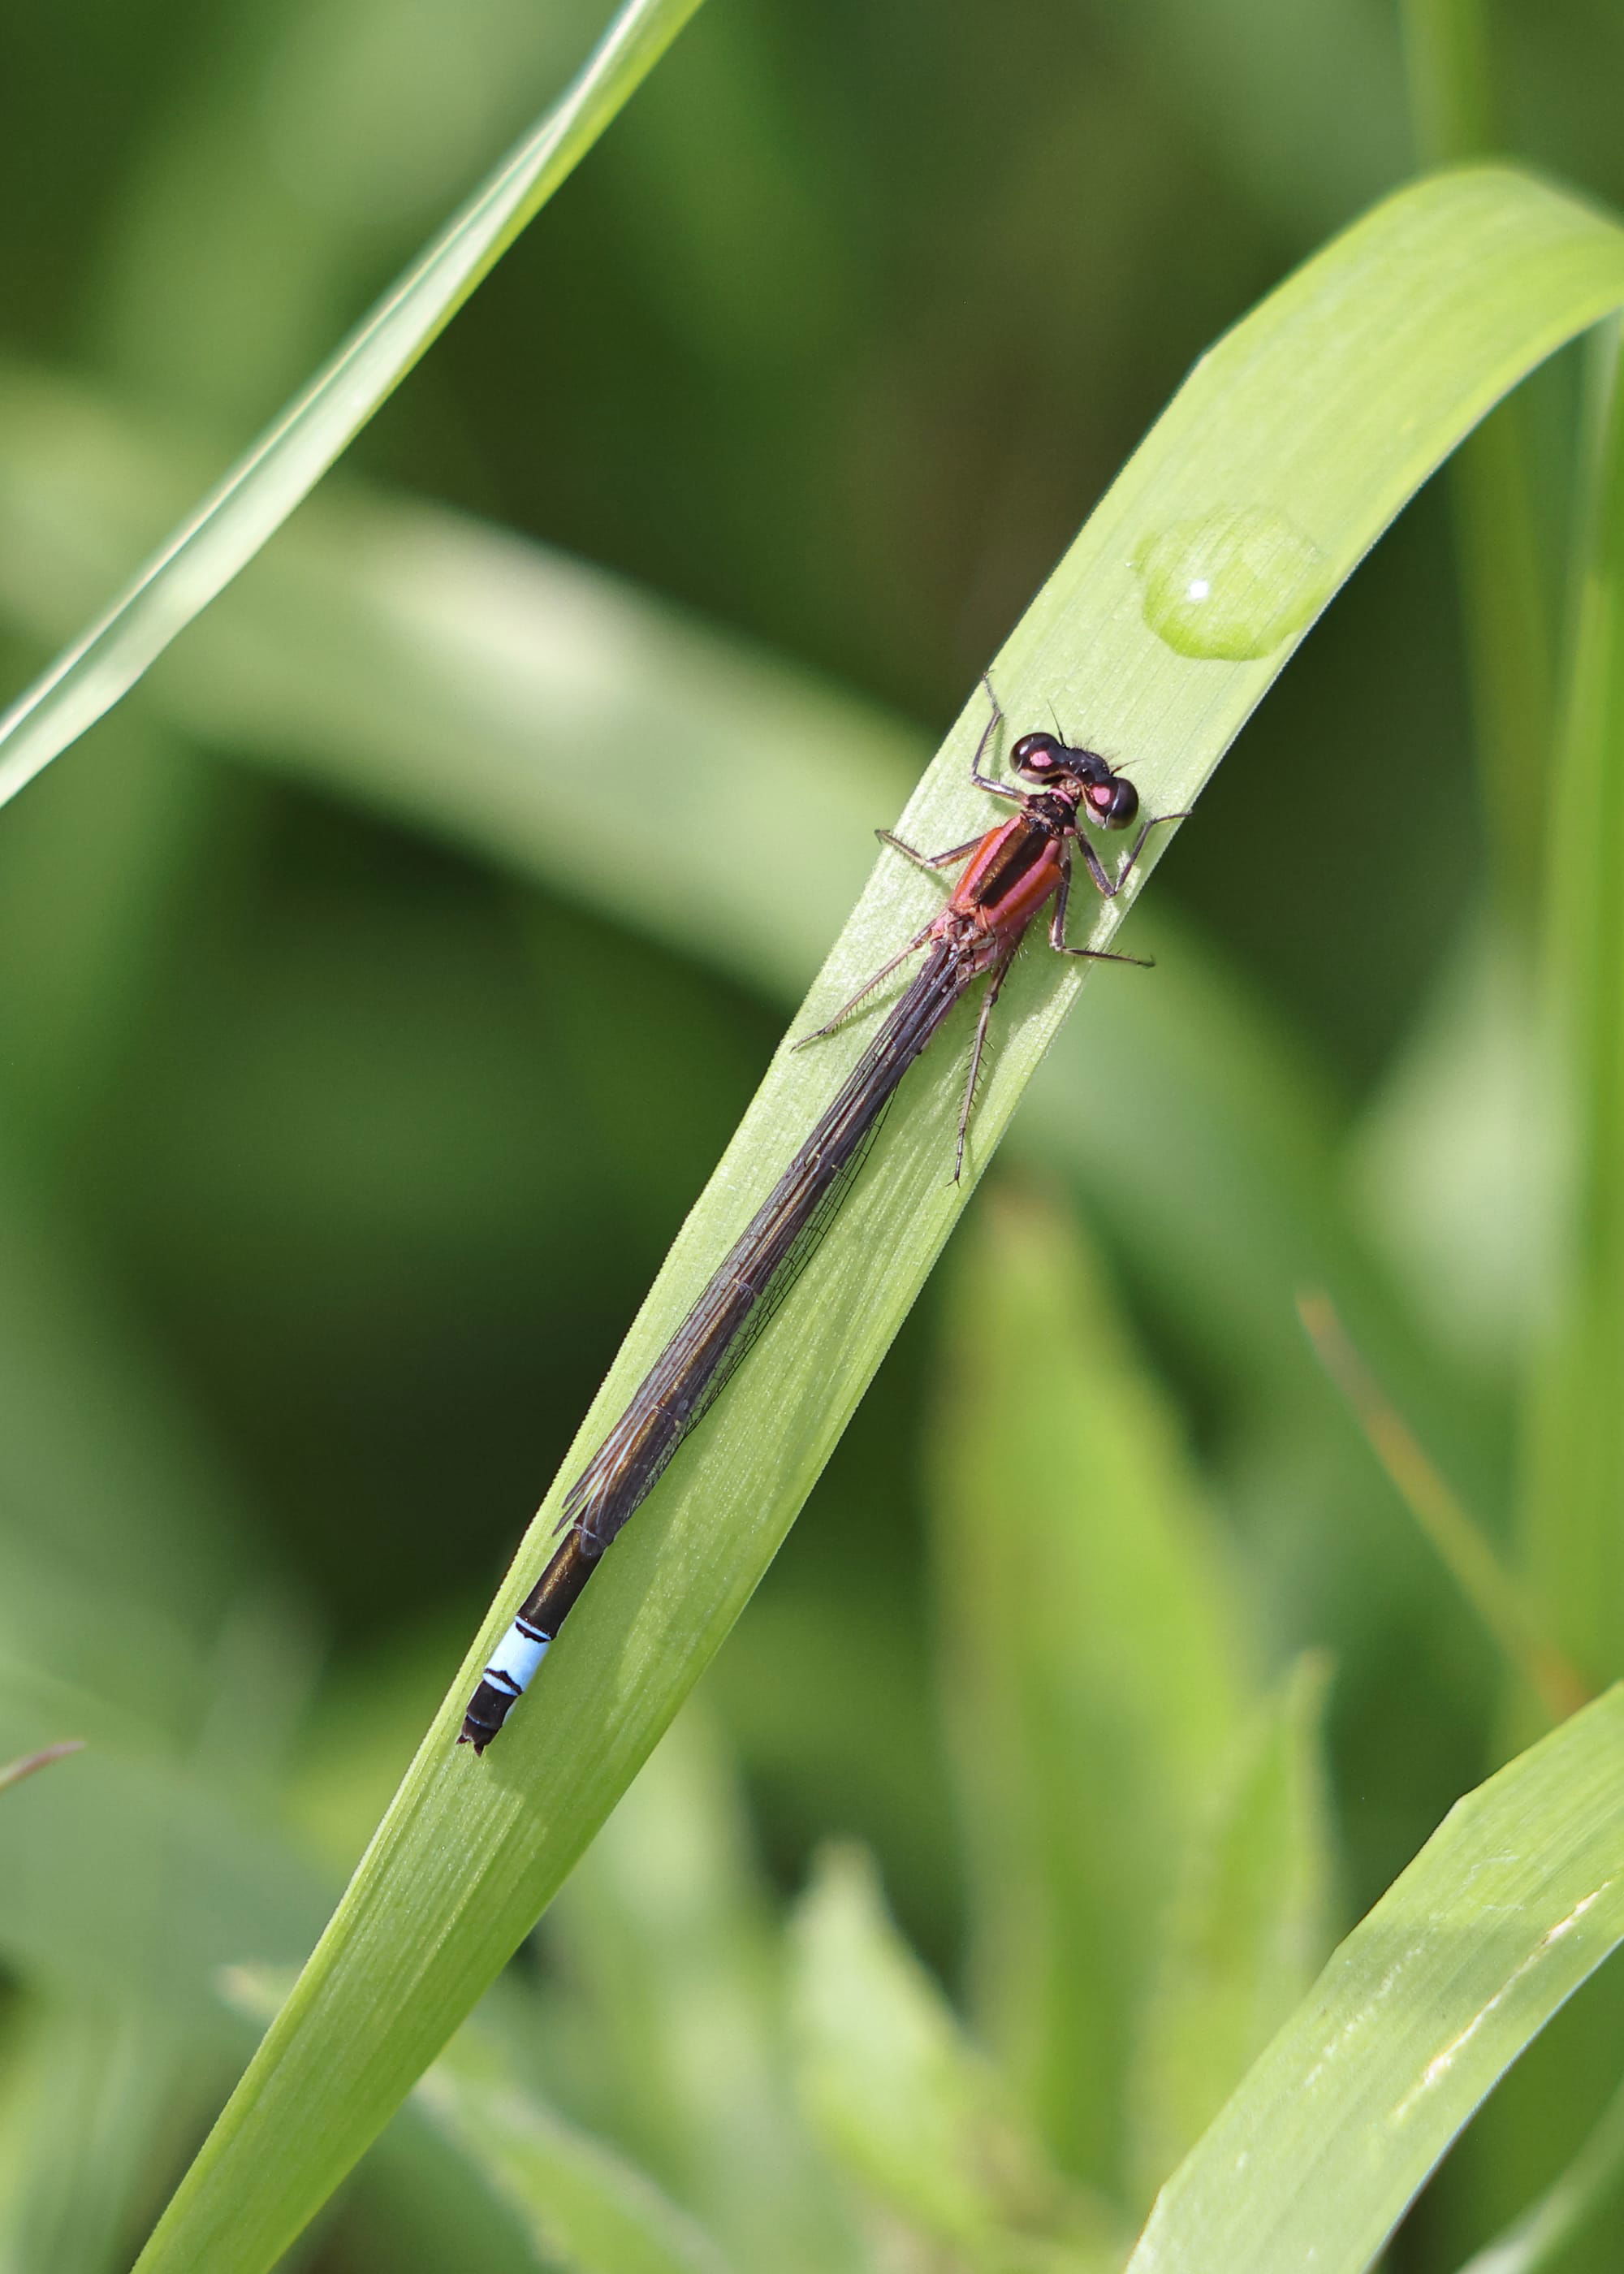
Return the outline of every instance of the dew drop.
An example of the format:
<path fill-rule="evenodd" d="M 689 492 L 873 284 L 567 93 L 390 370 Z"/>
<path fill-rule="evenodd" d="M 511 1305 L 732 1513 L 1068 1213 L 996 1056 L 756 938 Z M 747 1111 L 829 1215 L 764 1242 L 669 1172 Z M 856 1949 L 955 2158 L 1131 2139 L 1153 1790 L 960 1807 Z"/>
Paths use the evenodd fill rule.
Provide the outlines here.
<path fill-rule="evenodd" d="M 1310 621 L 1327 596 L 1327 562 L 1320 549 L 1283 514 L 1261 507 L 1225 507 L 1191 521 L 1175 523 L 1142 539 L 1132 560 L 1142 585 L 1141 610 L 1150 629 L 1177 652 L 1191 658 L 1238 660 L 1265 657 Z"/>

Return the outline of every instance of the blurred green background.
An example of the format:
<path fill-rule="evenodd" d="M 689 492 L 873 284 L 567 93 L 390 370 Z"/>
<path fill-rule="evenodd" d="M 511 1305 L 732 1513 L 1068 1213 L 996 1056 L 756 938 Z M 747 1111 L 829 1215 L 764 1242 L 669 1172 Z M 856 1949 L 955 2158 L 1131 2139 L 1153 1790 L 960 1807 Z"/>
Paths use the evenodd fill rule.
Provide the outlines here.
<path fill-rule="evenodd" d="M 331 1878 L 356 1856 L 686 1209 L 726 1139 L 906 784 L 1028 597 L 1195 356 L 1288 267 L 1417 163 L 1399 22 L 1374 5 L 899 6 L 715 1 L 269 554 L 126 704 L 0 816 L 0 1619 L 10 1752 L 91 1721 L 109 1758 L 214 1764 L 224 1790 Z M 1388 1382 L 1485 1522 L 1502 1529 L 1512 1501 L 1508 1412 L 1540 1263 L 1528 1190 L 1528 940 L 1489 918 L 1448 499 L 1434 488 L 1407 515 L 1307 644 L 1206 798 L 1134 930 L 1161 968 L 1097 979 L 996 1176 L 1082 1228 L 1193 1452 L 1264 1670 L 1326 1648 L 1342 1920 L 1364 1908 L 1502 1747 L 1499 1667 L 1311 1363 L 1289 1299 L 1316 1268 L 1366 1287 Z M 0 26 L 0 654 L 19 689 L 289 393 L 585 49 L 599 19 L 573 0 L 246 0 L 232 9 L 16 0 Z M 964 1961 L 966 1893 L 940 1712 L 929 1517 L 949 1329 L 950 1254 L 705 1691 L 772 1880 L 792 1891 L 828 1834 L 868 1841 L 903 1927 L 950 1981 Z M 1573 0 L 1493 26 L 1503 147 L 1623 203 L 1618 12 Z M 229 2069 L 138 2091 L 154 2119 L 96 2239 L 14 2244 L 18 2267 L 116 2264 Z M 12 2061 L 24 2077 L 50 1999 L 86 1978 L 45 1894 L 5 1924 Z M 1558 368 L 1524 405 L 1553 629 L 1572 472 L 1575 370 Z M 663 872 L 695 830 L 725 855 L 733 812 L 748 890 L 691 895 Z M 1430 2266 L 1518 2199 L 1421 2212 L 1400 2250 Z M 632 714 L 593 680 L 597 610 L 644 673 Z M 395 2263 L 358 2216 L 320 2243 L 328 2274 Z M 705 688 L 739 687 L 723 780 L 704 772 Z M 560 2060 L 554 2090 L 637 2146 L 636 2127 Z M 1094 1151 L 1051 1133 L 1085 1086 Z M 1169 1161 L 1197 1184 L 1179 1218 L 1157 1196 Z"/>

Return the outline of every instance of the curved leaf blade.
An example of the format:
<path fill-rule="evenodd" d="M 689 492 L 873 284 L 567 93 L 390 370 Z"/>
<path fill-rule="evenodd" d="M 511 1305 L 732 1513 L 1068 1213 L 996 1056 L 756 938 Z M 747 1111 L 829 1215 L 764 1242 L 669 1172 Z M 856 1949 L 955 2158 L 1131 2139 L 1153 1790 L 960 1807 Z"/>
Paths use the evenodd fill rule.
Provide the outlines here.
<path fill-rule="evenodd" d="M 1161 2195 L 1126 2274 L 1357 2274 L 1370 2264 L 1450 2142 L 1519 2053 L 1624 1936 L 1624 1687 L 1587 1708 L 1457 1804 L 1425 1848 L 1335 1954 L 1312 1993 L 1277 2037 Z"/>
<path fill-rule="evenodd" d="M 176 636 L 255 555 L 416 363 L 510 244 L 585 154 L 699 4 L 699 0 L 628 0 L 572 86 L 466 203 L 320 372 L 71 648 L 0 718 L 0 803 L 12 796 L 121 697 Z"/>

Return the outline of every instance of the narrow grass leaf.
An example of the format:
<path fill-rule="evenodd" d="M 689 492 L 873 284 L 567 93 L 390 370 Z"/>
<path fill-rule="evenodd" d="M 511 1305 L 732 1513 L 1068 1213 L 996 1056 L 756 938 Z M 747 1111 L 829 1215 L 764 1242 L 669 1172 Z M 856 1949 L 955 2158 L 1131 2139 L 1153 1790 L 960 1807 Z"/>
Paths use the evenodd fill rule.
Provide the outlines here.
<path fill-rule="evenodd" d="M 163 102 L 138 112 L 120 148 L 119 193 L 98 220 L 99 264 L 78 311 L 81 353 L 133 395 L 216 431 L 253 418 L 314 366 L 353 312 L 356 277 L 378 275 L 439 220 L 535 107 L 534 90 L 560 86 L 603 28 L 605 0 L 555 0 L 545 8 L 495 4 L 402 14 L 363 0 L 333 0 L 312 10 L 264 8 L 236 21 L 229 42 L 188 41 L 166 70 Z"/>
<path fill-rule="evenodd" d="M 1321 1362 L 1357 1419 L 1367 1442 L 1465 1601 L 1498 1647 L 1506 1671 L 1520 1675 L 1550 1725 L 1556 1723 L 1588 1702 L 1592 1693 L 1553 1641 L 1527 1585 L 1508 1569 L 1480 1520 L 1464 1506 L 1363 1361 L 1327 1298 L 1316 1292 L 1299 1297 L 1298 1314 Z"/>
<path fill-rule="evenodd" d="M 132 1998 L 132 1985 L 177 2020 L 219 2037 L 211 1970 L 249 1950 L 264 1958 L 297 1962 L 308 1948 L 325 1911 L 324 1886 L 285 1849 L 274 1832 L 169 1758 L 126 1712 L 0 1656 L 0 1758 L 15 1750 L 34 1759 L 56 1750 L 41 1741 L 66 1726 L 85 1738 L 79 1757 L 5 1791 L 0 1815 L 0 1958 L 22 1977 L 67 1984 L 115 2006 Z"/>
<path fill-rule="evenodd" d="M 861 2253 L 841 2199 L 802 2121 L 792 2086 L 782 1969 L 733 1770 L 719 1734 L 692 1709 L 668 1734 L 607 1823 L 548 1921 L 568 1979 L 583 1987 L 590 2027 L 583 2035 L 639 2158 L 676 2197 L 694 2209 L 731 2260 L 742 2268 L 770 2263 L 783 2274 L 834 2274 Z"/>
<path fill-rule="evenodd" d="M 539 2108 L 522 2067 L 523 2048 L 535 2037 L 534 1999 L 513 1984 L 501 1984 L 426 2074 L 368 2153 L 342 2198 L 346 2229 L 365 2235 L 357 2255 L 370 2265 L 372 2254 L 395 2274 L 445 2274 L 447 2267 L 520 2268 L 572 2266 L 574 2262 L 542 2248 L 537 2204 L 527 2201 L 536 2175 L 500 2171 L 507 2150 L 497 2142 L 493 2157 L 481 2157 L 476 2139 L 462 2136 L 454 2104 L 471 2132 L 482 2108 L 478 2093 L 462 2099 L 452 2079 L 465 2079 L 511 2104 L 515 2096 Z M 260 2031 L 272 2021 L 297 1977 L 297 1969 L 247 1963 L 220 1969 L 214 1980 L 218 2002 Z M 500 2128 L 517 2120 L 510 2104 L 492 2113 Z M 300 2240 L 303 2249 L 320 2231 L 320 2222 Z M 597 2144 L 575 2134 L 589 2156 Z"/>
<path fill-rule="evenodd" d="M 1335 1954 L 1323 1975 L 1163 2191 L 1128 2267 L 1135 2274 L 1363 2274 L 1454 2137 L 1516 2057 L 1624 1936 L 1624 1690 L 1614 1690 L 1512 1763 L 1455 1808 L 1431 1841 Z"/>
<path fill-rule="evenodd" d="M 176 2031 L 152 2011 L 71 1998 L 43 1996 L 19 2000 L 10 2011 L 0 2090 L 0 2267 L 50 2269 L 50 2274 L 113 2274 L 124 2264 L 139 2203 L 177 2094 L 196 2106 L 195 2080 L 185 2078 Z"/>
<path fill-rule="evenodd" d="M 539 2264 L 580 2270 L 578 2274 L 726 2274 L 724 2255 L 700 2226 L 624 2158 L 545 2107 L 514 2067 L 490 2051 L 456 2039 L 416 2088 L 414 2105 L 445 2134 L 516 2214 L 534 2242 Z"/>
<path fill-rule="evenodd" d="M 942 1680 L 973 1873 L 972 1968 L 984 2029 L 1066 2164 L 1108 2187 L 1120 2180 L 1124 2152 L 1120 2078 L 1161 1940 L 1169 1886 L 1209 1794 L 1254 1705 L 1244 1619 L 1217 1527 L 1199 1495 L 1171 1416 L 1132 1350 L 1092 1258 L 1062 1215 L 1000 1198 L 957 1273 L 932 1488 L 944 1650 Z"/>
<path fill-rule="evenodd" d="M 1591 507 L 1575 582 L 1576 618 L 1547 904 L 1547 992 L 1568 1147 L 1556 1315 L 1534 1389 L 1522 1526 L 1526 1554 L 1565 1645 L 1592 1678 L 1613 1678 L 1624 1668 L 1617 1622 L 1608 1613 L 1624 1588 L 1624 1546 L 1617 1515 L 1624 1501 L 1624 1417 L 1616 1389 L 1624 1369 L 1624 399 L 1613 339 L 1597 374 L 1600 382 Z"/>
<path fill-rule="evenodd" d="M 1001 2075 L 965 2036 L 945 1999 L 902 1940 L 885 1910 L 875 1868 L 864 1852 L 846 1848 L 825 1854 L 793 1924 L 795 1999 L 801 2093 L 831 2155 L 864 2192 L 883 2204 L 929 2247 L 955 2251 L 968 2266 L 1010 2274 L 1021 2264 L 1102 2270 L 1120 2263 L 1121 2246 L 1105 2207 L 1056 2173 L 1037 2138 L 1021 2124 Z"/>
<path fill-rule="evenodd" d="M 515 2036 L 535 2017 L 509 2010 L 505 2031 L 470 2022 L 419 2081 L 394 2128 L 395 2150 L 422 2157 L 424 2126 L 430 2127 L 508 2209 L 533 2247 L 537 2265 L 577 2270 L 579 2274 L 726 2274 L 726 2261 L 702 2229 L 623 2157 L 562 2118 L 544 2101 L 515 2052 Z M 245 1965 L 227 1969 L 220 1984 L 227 2003 L 262 2027 L 273 2019 L 294 1978 L 275 1969 Z M 399 2153 L 372 2158 L 373 2177 L 400 2164 Z"/>
<path fill-rule="evenodd" d="M 1544 814 L 1526 793 L 1530 768 L 1548 766 L 1554 716 L 1553 567 L 1536 506 L 1538 491 L 1530 405 L 1519 398 L 1502 405 L 1464 445 L 1450 471 L 1483 827 L 1492 855 L 1492 880 L 1503 914 L 1526 922 L 1531 912 L 1539 862 L 1530 856 L 1530 823 L 1537 838 Z M 1401 12 L 1415 138 L 1424 163 L 1459 164 L 1492 156 L 1504 146 L 1491 65 L 1491 46 L 1481 0 L 1405 0 Z"/>
<path fill-rule="evenodd" d="M 494 263 L 598 137 L 695 9 L 699 0 L 628 0 L 574 84 L 460 210 L 335 356 L 69 651 L 0 719 L 0 801 L 11 797 L 117 701 L 184 627 L 259 551 L 415 364 Z"/>
<path fill-rule="evenodd" d="M 1480 0 L 1402 0 L 1400 15 L 1410 104 L 1416 144 L 1430 163 L 1458 163 L 1491 155 L 1500 141 L 1491 78 L 1489 42 Z"/>
<path fill-rule="evenodd" d="M 469 1685 L 549 1550 L 557 1510 L 550 1498 L 317 1953 L 144 2253 L 141 2274 L 210 2264 L 211 2274 L 255 2274 L 272 2263 L 352 2164 L 543 1909 L 744 1605 L 878 1363 L 1079 984 L 1037 956 L 1013 974 L 962 1187 L 946 1181 L 961 1075 L 951 1044 L 916 1071 L 852 1197 L 748 1367 L 665 1480 L 658 1510 L 628 1529 L 553 1653 L 535 1692 L 483 1762 L 453 1743 Z M 1103 750 L 1132 755 L 1147 811 L 1185 809 L 1315 616 L 1401 505 L 1495 400 L 1556 347 L 1624 302 L 1624 231 L 1590 207 L 1515 173 L 1485 170 L 1426 181 L 1381 206 L 1290 279 L 1199 365 L 1011 636 L 994 670 L 1004 708 L 1022 719 L 1051 699 L 1073 732 Z M 607 1425 L 862 1046 L 855 1036 L 778 1058 L 718 1174 L 689 1218 L 565 1466 L 567 1477 Z M 813 994 L 826 1015 L 935 906 L 928 880 L 882 863 Z M 961 842 L 986 817 L 964 770 L 987 715 L 978 693 L 904 817 L 903 834 L 926 846 Z M 1131 893 L 1096 915 L 1095 944 L 1105 945 Z"/>
<path fill-rule="evenodd" d="M 1543 1331 L 1536 1359 L 1525 1370 L 1519 1542 L 1530 1585 L 1565 1652 L 1593 1685 L 1624 1673 L 1624 1649 L 1609 1608 L 1624 1580 L 1619 1510 L 1624 1503 L 1624 1418 L 1618 1392 L 1624 1365 L 1624 907 L 1619 883 L 1624 862 L 1624 390 L 1619 387 L 1616 337 L 1605 338 L 1592 364 L 1588 480 L 1575 563 L 1573 625 L 1546 892 L 1541 1088 L 1553 1104 L 1560 1146 L 1554 1262 L 1539 1305 Z M 1545 2183 L 1591 2123 L 1617 2082 L 1624 1984 L 1610 1979 L 1513 2082 L 1468 2150 L 1477 2214 L 1501 2222 Z M 1576 2247 L 1575 2274 L 1609 2265 L 1604 2242 Z M 1513 1699 L 1513 1728 L 1530 1727 L 1528 1703 Z"/>
<path fill-rule="evenodd" d="M 162 968 L 176 900 L 193 879 L 221 782 L 218 771 L 177 744 L 158 721 L 126 712 L 103 724 L 71 769 L 64 770 L 7 818 L 0 840 L 0 1050 L 7 1065 L 6 1112 L 11 1143 L 56 1171 L 65 1144 L 81 1142 L 86 1110 L 99 1105 Z"/>
<path fill-rule="evenodd" d="M 1146 2201 L 1195 2142 L 1269 2040 L 1305 1994 L 1329 1947 L 1329 1828 L 1322 1752 L 1327 1666 L 1312 1655 L 1300 1661 L 1239 1739 L 1207 1818 L 1192 1834 L 1168 1922 L 1166 1945 L 1135 2041 L 1128 2089 L 1134 2125 L 1131 2161 Z"/>

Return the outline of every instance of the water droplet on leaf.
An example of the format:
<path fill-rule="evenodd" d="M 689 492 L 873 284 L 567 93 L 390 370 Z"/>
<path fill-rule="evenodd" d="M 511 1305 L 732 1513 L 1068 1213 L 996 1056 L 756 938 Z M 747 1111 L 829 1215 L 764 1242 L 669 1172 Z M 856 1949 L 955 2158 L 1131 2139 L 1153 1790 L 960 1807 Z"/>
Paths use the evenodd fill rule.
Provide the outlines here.
<path fill-rule="evenodd" d="M 1132 561 L 1142 583 L 1142 612 L 1150 629 L 1177 653 L 1192 658 L 1237 660 L 1264 658 L 1311 620 L 1327 597 L 1327 563 L 1322 551 L 1282 513 L 1259 507 L 1228 507 L 1154 532 L 1140 541 Z"/>

